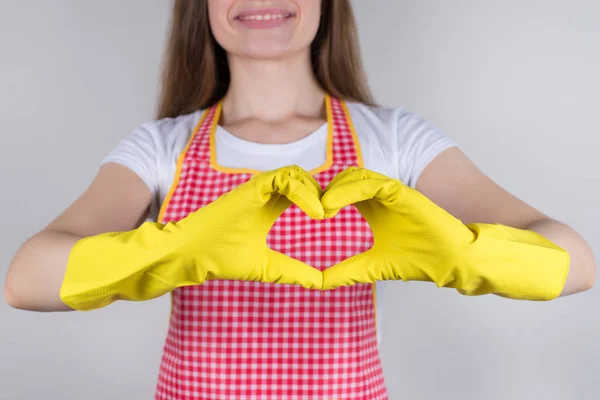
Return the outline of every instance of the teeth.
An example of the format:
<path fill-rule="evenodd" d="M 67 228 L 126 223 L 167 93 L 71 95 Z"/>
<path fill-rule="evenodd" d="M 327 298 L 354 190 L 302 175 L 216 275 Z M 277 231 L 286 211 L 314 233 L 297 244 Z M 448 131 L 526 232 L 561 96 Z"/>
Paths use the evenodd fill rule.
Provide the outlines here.
<path fill-rule="evenodd" d="M 253 15 L 241 17 L 238 19 L 243 20 L 256 20 L 260 21 L 264 20 L 281 19 L 285 18 L 285 16 L 280 14 L 268 14 L 264 15 Z"/>

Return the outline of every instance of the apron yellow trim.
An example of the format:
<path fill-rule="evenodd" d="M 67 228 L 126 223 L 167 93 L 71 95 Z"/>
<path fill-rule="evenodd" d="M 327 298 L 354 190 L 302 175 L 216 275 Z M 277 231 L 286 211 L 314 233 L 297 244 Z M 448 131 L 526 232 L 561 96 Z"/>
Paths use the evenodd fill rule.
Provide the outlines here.
<path fill-rule="evenodd" d="M 249 174 L 254 175 L 263 171 L 244 168 L 230 168 L 219 165 L 216 159 L 216 132 L 222 110 L 222 102 L 219 102 L 216 106 L 215 114 L 210 131 L 210 164 L 213 169 L 219 172 L 230 174 Z M 333 118 L 330 95 L 326 93 L 326 100 L 325 98 L 328 129 L 328 133 L 326 149 L 326 159 L 324 164 L 314 169 L 309 171 L 313 176 L 330 168 L 333 163 Z"/>
<path fill-rule="evenodd" d="M 358 138 L 349 110 L 345 101 L 341 101 L 341 105 L 345 113 L 346 117 L 354 143 L 356 152 L 357 160 L 358 167 L 363 168 L 364 164 L 361 147 Z"/>
<path fill-rule="evenodd" d="M 166 210 L 175 191 L 179 183 L 184 160 L 191 145 L 201 126 L 208 115 L 211 109 L 206 109 L 203 114 L 193 131 L 185 147 L 179 156 L 177 161 L 176 170 L 173 182 L 162 204 L 157 218 L 157 222 L 162 223 Z"/>
<path fill-rule="evenodd" d="M 328 169 L 332 166 L 333 162 L 333 131 L 334 127 L 333 114 L 330 95 L 326 94 L 325 102 L 326 108 L 326 115 L 328 127 L 328 132 L 326 146 L 326 158 L 325 163 L 321 166 L 314 169 L 309 172 L 312 174 L 317 174 L 322 172 Z"/>

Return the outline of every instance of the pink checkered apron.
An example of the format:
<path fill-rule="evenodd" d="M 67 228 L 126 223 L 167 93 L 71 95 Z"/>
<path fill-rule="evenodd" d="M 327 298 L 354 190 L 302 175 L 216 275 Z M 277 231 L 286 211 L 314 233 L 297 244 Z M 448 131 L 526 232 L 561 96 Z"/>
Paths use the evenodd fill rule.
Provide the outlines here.
<path fill-rule="evenodd" d="M 164 349 L 155 398 L 159 400 L 305 400 L 355 399 L 366 400 L 388 399 L 376 339 L 374 285 L 360 284 L 328 291 L 309 290 L 298 286 L 239 281 L 211 281 L 202 285 L 179 288 L 172 293 L 172 309 L 169 329 Z M 268 236 L 268 244 L 272 248 L 322 270 L 344 259 L 369 249 L 373 242 L 370 228 L 354 207 L 346 207 L 334 218 L 323 221 L 313 221 L 293 204 L 277 221 Z M 247 171 L 224 170 L 214 163 L 214 135 L 220 112 L 220 104 L 205 111 L 180 160 L 178 175 L 162 213 L 162 223 L 179 220 L 248 180 L 253 174 Z M 328 162 L 313 173 L 316 179 L 324 188 L 335 175 L 349 166 L 362 165 L 360 153 L 348 113 L 344 103 L 327 95 L 329 131 Z"/>

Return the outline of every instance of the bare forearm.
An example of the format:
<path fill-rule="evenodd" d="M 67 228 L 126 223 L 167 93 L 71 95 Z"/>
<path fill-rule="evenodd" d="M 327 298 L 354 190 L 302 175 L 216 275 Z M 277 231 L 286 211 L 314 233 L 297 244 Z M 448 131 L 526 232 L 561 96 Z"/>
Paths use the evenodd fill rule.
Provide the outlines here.
<path fill-rule="evenodd" d="M 5 284 L 5 298 L 10 305 L 16 308 L 34 311 L 67 311 L 72 310 L 62 302 L 59 295 L 70 252 L 74 245 L 81 237 L 68 233 L 52 231 L 44 231 L 29 239 L 17 252 L 11 263 Z"/>
<path fill-rule="evenodd" d="M 561 296 L 573 294 L 587 290 L 591 288 L 595 281 L 595 271 L 596 269 L 594 257 L 590 247 L 587 244 L 573 229 L 566 225 L 551 219 L 543 219 L 533 223 L 526 228 L 527 229 L 538 233 L 568 252 L 570 256 L 570 265 L 567 280 L 562 292 Z"/>

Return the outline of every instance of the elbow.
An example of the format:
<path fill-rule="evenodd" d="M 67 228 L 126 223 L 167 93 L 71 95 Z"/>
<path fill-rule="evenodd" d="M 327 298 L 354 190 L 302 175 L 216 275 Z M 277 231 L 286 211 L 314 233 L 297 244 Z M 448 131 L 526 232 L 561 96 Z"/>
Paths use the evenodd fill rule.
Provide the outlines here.
<path fill-rule="evenodd" d="M 19 296 L 17 295 L 17 291 L 16 286 L 12 279 L 9 273 L 5 281 L 4 290 L 4 297 L 7 304 L 11 307 L 17 309 L 23 309 L 23 302 L 19 300 Z"/>
<path fill-rule="evenodd" d="M 4 298 L 7 304 L 12 308 L 21 310 L 25 309 L 26 305 L 24 289 L 27 287 L 27 281 L 23 282 L 23 277 L 21 273 L 21 262 L 20 258 L 21 250 L 19 249 L 13 258 L 9 266 L 4 285 Z"/>
<path fill-rule="evenodd" d="M 11 277 L 9 273 L 5 282 L 4 289 L 4 294 L 5 302 L 12 308 L 18 310 L 38 312 L 72 311 L 73 310 L 57 298 L 45 299 L 44 298 L 34 294 L 31 290 L 31 285 L 28 281 Z"/>
<path fill-rule="evenodd" d="M 26 289 L 28 286 L 28 282 L 24 280 L 10 267 L 4 285 L 4 298 L 7 304 L 14 309 L 32 311 L 31 305 L 31 301 L 28 297 L 28 292 Z"/>
<path fill-rule="evenodd" d="M 25 305 L 23 289 L 28 284 L 21 279 L 18 267 L 19 252 L 17 252 L 8 269 L 4 285 L 4 297 L 7 304 L 11 307 L 17 309 L 24 309 Z"/>
<path fill-rule="evenodd" d="M 18 281 L 14 278 L 10 278 L 10 273 L 5 282 L 4 291 L 4 297 L 7 304 L 12 308 L 18 310 L 39 312 L 62 311 L 69 311 L 71 309 L 62 303 L 57 301 L 47 302 L 43 302 L 38 297 L 34 296 L 27 290 L 28 286 L 27 282 Z"/>
<path fill-rule="evenodd" d="M 4 283 L 4 298 L 6 303 L 12 308 L 18 310 L 38 312 L 69 311 L 73 310 L 60 300 L 59 293 L 55 294 L 51 292 L 41 293 L 34 283 L 23 276 L 17 276 L 20 274 L 11 274 L 10 270 Z"/>

